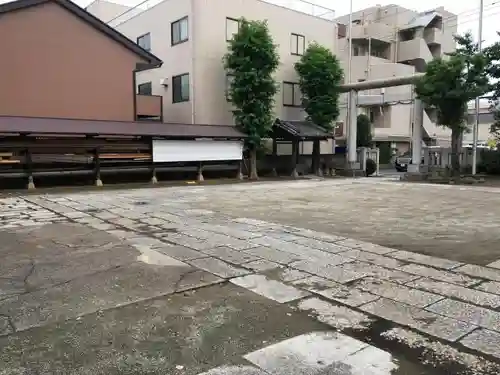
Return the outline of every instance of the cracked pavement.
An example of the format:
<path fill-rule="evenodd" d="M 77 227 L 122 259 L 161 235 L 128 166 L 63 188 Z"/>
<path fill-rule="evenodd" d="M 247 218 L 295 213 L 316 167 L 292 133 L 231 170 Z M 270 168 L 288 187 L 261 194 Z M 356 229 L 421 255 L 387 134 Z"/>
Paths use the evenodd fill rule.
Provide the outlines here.
<path fill-rule="evenodd" d="M 460 251 L 442 257 L 451 240 L 447 237 L 438 253 L 410 252 L 415 246 L 384 247 L 385 242 L 402 242 L 402 227 L 391 236 L 392 215 L 385 223 L 372 211 L 384 202 L 384 214 L 401 212 L 401 201 L 408 193 L 415 198 L 407 205 L 422 201 L 425 187 L 370 179 L 317 181 L 168 188 L 0 198 L 0 375 L 35 374 L 124 374 L 237 375 L 377 375 L 498 374 L 500 370 L 500 267 L 491 249 L 482 262 L 486 267 L 466 263 L 471 255 L 461 257 Z M 494 239 L 499 235 L 485 231 L 492 226 L 491 215 L 480 215 L 465 202 L 466 220 L 473 220 L 481 237 Z M 466 194 L 463 187 L 430 187 L 426 195 L 453 203 L 456 195 Z M 445 222 L 455 242 L 462 224 L 455 220 L 454 212 L 439 212 L 438 232 Z M 401 214 L 401 225 L 421 223 L 431 218 L 429 205 L 408 220 L 408 212 Z M 383 242 L 378 231 L 368 243 L 365 228 L 375 224 L 390 227 Z M 495 189 L 466 190 L 490 199 L 497 199 Z M 344 232 L 345 225 L 356 221 L 366 224 Z M 421 234 L 432 229 L 428 224 L 415 231 Z M 456 242 L 457 249 L 471 242 L 466 234 L 464 243 Z M 407 242 L 412 243 L 416 232 L 409 232 Z M 368 205 L 363 216 L 359 203 Z M 362 235 L 352 237 L 353 230 Z"/>

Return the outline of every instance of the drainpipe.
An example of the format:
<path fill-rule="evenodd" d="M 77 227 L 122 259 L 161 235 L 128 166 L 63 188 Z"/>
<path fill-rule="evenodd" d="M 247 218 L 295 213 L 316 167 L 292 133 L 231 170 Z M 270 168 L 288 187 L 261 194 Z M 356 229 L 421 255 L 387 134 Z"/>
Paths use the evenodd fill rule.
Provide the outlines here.
<path fill-rule="evenodd" d="M 371 70 L 371 55 L 372 51 L 371 46 L 371 37 L 369 37 L 368 40 L 368 49 L 367 68 L 367 80 L 370 80 Z M 371 94 L 371 90 L 368 90 L 368 95 L 370 95 Z"/>
<path fill-rule="evenodd" d="M 191 123 L 194 124 L 196 123 L 196 95 L 194 87 L 195 79 L 195 58 L 196 60 L 195 51 L 195 39 L 196 41 L 195 32 L 195 6 L 196 0 L 191 0 L 191 14 L 190 21 L 188 18 L 189 26 L 189 31 L 190 35 L 189 38 L 191 59 L 191 63 L 190 70 L 191 70 L 189 83 L 190 85 L 190 90 L 191 112 Z"/>

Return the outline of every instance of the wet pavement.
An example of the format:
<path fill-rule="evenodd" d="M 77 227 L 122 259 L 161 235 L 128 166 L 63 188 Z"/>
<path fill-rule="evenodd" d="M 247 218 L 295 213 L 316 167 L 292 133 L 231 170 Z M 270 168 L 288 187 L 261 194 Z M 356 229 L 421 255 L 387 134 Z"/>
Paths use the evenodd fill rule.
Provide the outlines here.
<path fill-rule="evenodd" d="M 339 201 L 340 187 L 345 193 L 344 206 L 355 189 L 390 191 L 412 188 L 382 179 L 362 179 L 348 185 L 343 180 L 150 189 L 0 198 L 0 374 L 52 374 L 319 375 L 380 375 L 499 374 L 500 366 L 500 270 L 497 262 L 486 266 L 471 265 L 452 257 L 437 257 L 363 242 L 336 231 L 313 231 L 309 225 L 291 225 L 273 219 L 278 204 L 291 220 L 316 221 L 322 216 L 325 227 L 332 220 L 317 203 L 301 211 L 296 206 L 294 219 L 288 206 L 301 189 L 303 199 L 313 201 L 329 192 Z M 270 205 L 268 218 L 260 218 L 264 202 Z M 442 214 L 441 221 L 454 222 Z M 482 191 L 492 199 L 494 192 Z"/>

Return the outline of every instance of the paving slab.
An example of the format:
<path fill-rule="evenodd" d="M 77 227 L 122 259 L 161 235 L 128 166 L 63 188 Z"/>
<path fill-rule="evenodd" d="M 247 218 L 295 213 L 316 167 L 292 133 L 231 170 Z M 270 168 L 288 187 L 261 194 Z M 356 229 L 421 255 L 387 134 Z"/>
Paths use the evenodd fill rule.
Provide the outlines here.
<path fill-rule="evenodd" d="M 453 342 L 457 340 L 478 327 L 476 325 L 447 317 L 420 308 L 384 298 L 358 307 L 363 311 L 385 319 L 417 330 L 442 339 Z"/>
<path fill-rule="evenodd" d="M 260 350 L 245 355 L 244 358 L 253 364 L 274 375 L 295 375 L 314 374 L 314 369 L 318 372 L 324 369 L 328 366 L 344 360 L 349 356 L 369 346 L 367 344 L 345 335 L 333 332 L 315 332 L 309 334 L 298 336 Z"/>
<path fill-rule="evenodd" d="M 196 259 L 189 262 L 192 265 L 198 268 L 206 271 L 223 278 L 230 278 L 245 275 L 251 273 L 246 269 L 237 267 L 227 263 L 219 259 L 210 257 L 205 257 L 207 258 Z"/>
<path fill-rule="evenodd" d="M 447 271 L 441 270 L 434 268 L 416 264 L 407 264 L 407 265 L 400 267 L 399 270 L 408 273 L 424 277 L 426 277 L 445 282 L 464 286 L 468 286 L 476 284 L 482 280 L 469 277 L 465 275 Z"/>
<path fill-rule="evenodd" d="M 116 268 L 75 279 L 61 285 L 6 299 L 0 301 L 0 314 L 10 317 L 17 331 L 22 331 L 30 328 L 77 317 L 83 315 L 150 298 L 219 282 L 220 279 L 206 272 L 188 266 L 184 267 L 152 266 L 141 262 L 136 262 Z"/>
<path fill-rule="evenodd" d="M 454 272 L 462 273 L 473 277 L 485 279 L 495 281 L 500 281 L 500 270 L 495 269 L 481 266 L 472 264 L 467 264 L 462 266 L 455 269 L 454 268 Z"/>
<path fill-rule="evenodd" d="M 339 253 L 339 255 L 361 261 L 375 264 L 383 267 L 392 268 L 400 268 L 403 264 L 402 262 L 393 258 L 388 257 L 381 255 L 362 250 L 352 249 Z"/>
<path fill-rule="evenodd" d="M 497 261 L 487 264 L 487 267 L 495 268 L 496 269 L 500 269 L 500 260 L 497 260 Z"/>
<path fill-rule="evenodd" d="M 337 253 L 348 250 L 348 248 L 343 246 L 338 245 L 334 243 L 328 242 L 313 238 L 298 238 L 292 242 L 302 245 L 306 246 L 331 253 Z"/>
<path fill-rule="evenodd" d="M 410 305 L 420 307 L 424 307 L 445 298 L 439 295 L 422 291 L 397 284 L 372 278 L 366 278 L 356 282 L 351 286 L 366 291 L 378 296 L 390 299 Z"/>
<path fill-rule="evenodd" d="M 500 282 L 486 281 L 476 286 L 475 289 L 489 293 L 500 295 Z"/>
<path fill-rule="evenodd" d="M 382 255 L 392 253 L 396 251 L 396 249 L 386 247 L 382 246 L 372 243 L 361 241 L 349 238 L 350 239 L 345 239 L 337 242 L 338 245 L 370 252 L 375 253 Z"/>
<path fill-rule="evenodd" d="M 317 292 L 335 287 L 340 284 L 331 280 L 317 276 L 311 276 L 305 278 L 296 280 L 292 282 L 292 284 L 302 289 L 317 293 Z"/>
<path fill-rule="evenodd" d="M 268 236 L 258 238 L 250 240 L 253 244 L 269 247 L 287 253 L 298 256 L 302 258 L 313 260 L 333 265 L 342 264 L 350 260 L 347 258 L 334 254 L 291 242 L 275 239 Z"/>
<path fill-rule="evenodd" d="M 500 296 L 493 294 L 473 289 L 425 278 L 423 278 L 406 284 L 406 285 L 412 288 L 416 288 L 421 289 L 444 296 L 449 297 L 468 302 L 478 305 L 495 308 L 500 306 Z"/>
<path fill-rule="evenodd" d="M 314 292 L 328 299 L 353 307 L 357 307 L 362 305 L 376 300 L 380 298 L 380 296 L 367 292 L 361 290 L 354 287 L 351 287 L 340 284 L 328 289 L 322 290 L 314 290 Z"/>
<path fill-rule="evenodd" d="M 295 261 L 307 259 L 307 257 L 298 255 L 292 254 L 268 247 L 261 246 L 254 248 L 245 251 L 245 253 L 276 263 L 287 265 Z"/>
<path fill-rule="evenodd" d="M 232 279 L 231 283 L 247 289 L 255 293 L 280 303 L 283 303 L 293 301 L 307 296 L 310 294 L 304 291 L 269 278 L 264 275 L 249 275 Z"/>
<path fill-rule="evenodd" d="M 262 272 L 270 278 L 276 280 L 286 283 L 291 283 L 298 280 L 304 279 L 311 276 L 311 275 L 305 272 L 293 269 L 287 268 L 280 268 Z"/>
<path fill-rule="evenodd" d="M 486 359 L 481 355 L 473 354 L 466 352 L 455 346 L 434 340 L 415 331 L 400 327 L 396 327 L 382 333 L 381 337 L 396 344 L 401 344 L 411 349 L 418 350 L 422 353 L 420 356 L 421 361 L 437 367 L 443 364 L 451 361 L 466 369 L 469 373 L 495 375 L 500 373 L 500 364 Z M 469 335 L 473 335 L 479 330 L 475 330 Z"/>
<path fill-rule="evenodd" d="M 353 281 L 361 278 L 367 275 L 366 273 L 348 270 L 343 266 L 338 266 L 326 265 L 322 263 L 318 263 L 311 261 L 301 261 L 290 264 L 290 267 L 318 276 L 340 283 L 345 283 Z"/>
<path fill-rule="evenodd" d="M 156 298 L 82 317 L 12 334 L 7 337 L 0 337 L 0 362 L 6 374 L 20 374 L 34 372 L 40 375 L 69 374 L 82 375 L 169 374 L 196 375 L 224 365 L 230 366 L 249 365 L 241 356 L 298 335 L 325 329 L 325 325 L 315 321 L 304 315 L 296 313 L 287 306 L 277 303 L 231 284 L 204 287 L 195 291 Z"/>
<path fill-rule="evenodd" d="M 446 299 L 426 308 L 427 310 L 446 316 L 466 322 L 492 330 L 500 332 L 500 313 L 496 311 L 461 302 L 450 299 Z"/>
<path fill-rule="evenodd" d="M 297 309 L 308 312 L 308 313 L 319 321 L 339 330 L 350 329 L 362 330 L 367 328 L 372 324 L 374 320 L 365 314 L 353 310 L 344 306 L 335 305 L 315 297 L 302 300 L 297 303 Z"/>
<path fill-rule="evenodd" d="M 242 264 L 261 259 L 257 256 L 250 254 L 251 249 L 246 252 L 240 251 L 227 247 L 222 247 L 217 247 L 212 249 L 204 250 L 203 253 L 207 254 L 233 264 Z"/>
<path fill-rule="evenodd" d="M 222 366 L 197 375 L 270 375 L 262 370 L 249 366 L 245 366 L 239 365 L 241 366 Z"/>
<path fill-rule="evenodd" d="M 383 267 L 378 265 L 365 262 L 357 261 L 354 261 L 343 265 L 343 269 L 353 272 L 361 274 L 378 279 L 391 281 L 396 283 L 403 284 L 414 280 L 419 278 L 418 276 L 403 272 L 399 270 Z"/>
<path fill-rule="evenodd" d="M 207 257 L 207 254 L 199 251 L 188 248 L 184 246 L 177 245 L 161 244 L 163 245 L 151 247 L 156 251 L 174 258 L 183 261 L 198 259 L 202 258 Z"/>
<path fill-rule="evenodd" d="M 246 263 L 242 265 L 245 269 L 250 269 L 256 272 L 261 272 L 278 269 L 282 267 L 281 266 L 280 264 L 263 259 L 259 260 L 257 260 Z"/>
<path fill-rule="evenodd" d="M 500 359 L 500 333 L 492 331 L 485 329 L 480 329 L 475 331 L 463 338 L 460 342 L 463 345 L 469 348 L 479 351 L 479 352 L 488 354 Z"/>
<path fill-rule="evenodd" d="M 444 269 L 448 270 L 453 269 L 459 267 L 462 263 L 446 259 L 434 257 L 422 254 L 415 253 L 406 251 L 395 251 L 397 252 L 390 253 L 389 256 L 406 262 L 410 262 Z"/>

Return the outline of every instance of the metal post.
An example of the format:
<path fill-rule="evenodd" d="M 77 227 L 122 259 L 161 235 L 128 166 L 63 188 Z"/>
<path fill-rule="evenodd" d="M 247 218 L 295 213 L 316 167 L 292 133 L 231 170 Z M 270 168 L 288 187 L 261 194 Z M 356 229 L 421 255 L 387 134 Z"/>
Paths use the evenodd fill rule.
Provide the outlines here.
<path fill-rule="evenodd" d="M 357 93 L 354 89 L 349 92 L 349 100 L 351 104 L 349 115 L 350 120 L 347 146 L 348 148 L 348 164 L 349 168 L 353 170 L 358 169 L 356 164 L 357 162 L 357 107 L 356 102 L 357 97 Z"/>
<path fill-rule="evenodd" d="M 352 59 L 353 53 L 352 48 L 352 32 L 353 10 L 353 0 L 350 0 L 350 6 L 348 32 L 348 55 L 347 80 L 347 84 L 350 84 L 352 79 Z M 351 134 L 351 106 L 352 108 L 351 96 L 352 95 L 348 94 L 347 102 L 346 131 L 346 139 L 347 137 L 346 145 L 349 149 L 349 141 L 348 141 L 351 137 L 350 132 Z M 347 159 L 348 167 L 350 159 L 349 155 Z"/>
<path fill-rule="evenodd" d="M 415 99 L 413 108 L 414 108 L 413 122 L 412 141 L 412 161 L 408 168 L 408 172 L 413 173 L 419 173 L 422 155 L 422 137 L 423 117 L 423 113 L 424 109 L 421 100 Z"/>
<path fill-rule="evenodd" d="M 473 150 L 472 157 L 473 155 L 472 166 L 472 175 L 476 175 L 477 157 L 477 147 L 478 137 L 480 110 L 480 98 L 478 97 L 475 101 L 475 122 L 473 128 Z M 482 40 L 483 18 L 483 9 L 484 7 L 483 0 L 480 0 L 479 20 L 478 41 L 478 51 L 481 52 L 482 48 Z"/>

